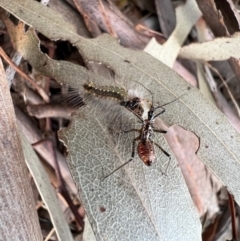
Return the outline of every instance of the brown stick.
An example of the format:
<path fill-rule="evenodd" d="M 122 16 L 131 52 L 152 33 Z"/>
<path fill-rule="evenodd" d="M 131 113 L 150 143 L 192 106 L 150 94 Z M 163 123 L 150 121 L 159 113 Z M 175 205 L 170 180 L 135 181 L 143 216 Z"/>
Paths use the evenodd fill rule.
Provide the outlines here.
<path fill-rule="evenodd" d="M 14 64 L 4 51 L 0 46 L 0 55 L 8 64 L 12 66 L 13 69 L 14 67 L 14 70 L 18 73 L 25 79 L 38 91 L 39 95 L 43 98 L 45 102 L 49 103 L 49 98 L 48 96 L 42 88 L 37 85 L 33 79 L 32 79 L 20 69 Z"/>
<path fill-rule="evenodd" d="M 234 200 L 233 196 L 228 192 L 228 196 L 230 209 L 231 216 L 232 230 L 232 239 L 233 241 L 237 241 L 238 239 L 238 234 L 236 220 L 236 211 L 235 207 Z"/>

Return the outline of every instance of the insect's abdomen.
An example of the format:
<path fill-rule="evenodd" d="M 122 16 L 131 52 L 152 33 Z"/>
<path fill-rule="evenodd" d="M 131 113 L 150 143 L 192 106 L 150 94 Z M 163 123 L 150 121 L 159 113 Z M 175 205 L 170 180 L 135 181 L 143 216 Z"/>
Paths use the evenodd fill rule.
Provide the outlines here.
<path fill-rule="evenodd" d="M 151 141 L 147 141 L 143 142 L 140 141 L 137 147 L 137 151 L 140 158 L 147 166 L 150 166 L 154 160 L 155 158 L 155 153 L 153 143 Z"/>

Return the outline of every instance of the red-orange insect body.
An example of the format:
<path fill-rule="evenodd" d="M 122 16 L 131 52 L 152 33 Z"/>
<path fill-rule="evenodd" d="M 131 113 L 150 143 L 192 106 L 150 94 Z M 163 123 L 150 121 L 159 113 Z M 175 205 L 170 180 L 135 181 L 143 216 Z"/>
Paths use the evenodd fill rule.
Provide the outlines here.
<path fill-rule="evenodd" d="M 145 119 L 139 138 L 139 142 L 137 148 L 137 152 L 141 160 L 148 166 L 150 166 L 154 160 L 155 158 L 155 152 L 153 143 L 151 139 L 152 133 L 153 132 L 150 121 L 146 120 Z"/>
<path fill-rule="evenodd" d="M 142 141 L 138 143 L 137 150 L 139 156 L 142 161 L 148 166 L 150 166 L 154 160 L 155 158 L 155 152 L 153 144 L 151 141 L 147 140 L 148 141 Z"/>

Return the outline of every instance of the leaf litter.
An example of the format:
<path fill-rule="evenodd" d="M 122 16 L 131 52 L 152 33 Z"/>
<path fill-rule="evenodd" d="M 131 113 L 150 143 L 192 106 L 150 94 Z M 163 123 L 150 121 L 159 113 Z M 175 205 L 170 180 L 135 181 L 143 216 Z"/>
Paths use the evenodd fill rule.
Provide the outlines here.
<path fill-rule="evenodd" d="M 68 38 L 79 50 L 85 59 L 97 61 L 109 66 L 113 69 L 120 85 L 124 83 L 120 72 L 126 73 L 123 78 L 133 82 L 138 81 L 154 91 L 156 103 L 164 103 L 185 93 L 184 97 L 179 100 L 174 106 L 168 106 L 166 114 L 162 118 L 167 125 L 177 124 L 195 133 L 200 139 L 200 146 L 198 155 L 234 195 L 239 203 L 238 185 L 236 181 L 239 171 L 239 156 L 237 151 L 239 140 L 238 135 L 223 116 L 194 89 L 188 86 L 182 79 L 169 69 L 146 54 L 123 49 L 106 35 L 94 40 L 86 40 L 78 37 L 68 28 Z M 80 134 L 75 133 L 70 127 L 69 133 L 62 133 L 68 143 L 68 148 L 73 151 L 69 161 L 75 178 L 79 183 L 79 187 L 82 191 L 82 199 L 87 198 L 85 203 L 89 203 L 88 199 L 96 201 L 95 205 L 104 199 L 107 204 L 109 200 L 102 198 L 101 193 L 86 198 L 90 193 L 89 183 L 96 181 L 96 187 L 101 187 L 100 178 L 97 168 L 102 169 L 111 165 L 117 166 L 118 162 L 114 164 L 118 159 L 123 161 L 128 159 L 131 149 L 129 144 L 134 137 L 130 135 L 119 139 L 109 134 L 102 124 L 107 117 L 98 112 L 97 108 L 90 106 L 80 110 L 80 114 L 75 114 L 71 127 L 75 127 L 77 131 L 82 130 Z M 122 170 L 121 174 L 115 174 L 111 179 L 116 179 L 111 183 L 107 180 L 111 192 L 116 193 L 116 188 L 122 185 L 123 180 L 119 176 L 123 175 L 131 180 L 127 182 L 126 190 L 133 188 L 133 193 L 139 189 L 135 197 L 136 207 L 141 208 L 136 203 L 144 202 L 146 222 L 152 222 L 154 227 L 153 238 L 156 233 L 164 238 L 172 238 L 172 231 L 168 233 L 163 229 L 164 225 L 159 227 L 161 221 L 167 223 L 168 229 L 173 216 L 176 217 L 178 210 L 170 207 L 169 199 L 177 204 L 180 197 L 179 189 L 174 189 L 174 180 L 181 187 L 185 196 L 189 196 L 186 192 L 183 181 L 175 162 L 171 162 L 168 178 L 172 181 L 169 185 L 163 176 L 159 176 L 164 157 L 159 154 L 154 166 L 155 170 L 150 170 L 138 160 L 124 168 L 127 174 Z M 38 70 L 53 77 L 59 81 L 81 87 L 84 81 L 89 80 L 97 81 L 99 77 L 79 67 L 67 63 L 52 61 L 42 55 L 37 64 L 37 58 L 33 59 L 26 50 L 26 42 L 22 54 Z M 49 31 L 32 19 L 25 21 L 50 38 L 56 38 L 65 39 L 62 32 Z M 98 148 L 96 153 L 89 153 L 91 135 L 96 137 L 92 141 Z M 110 140 L 111 145 L 106 146 L 107 154 L 101 154 L 102 161 L 93 159 L 100 153 L 104 152 L 102 147 Z M 110 157 L 116 153 L 111 151 L 117 142 L 117 151 L 122 155 L 117 155 L 116 159 Z M 88 205 L 90 215 L 94 219 L 95 214 L 92 207 L 94 202 Z M 162 184 L 164 191 L 159 191 L 164 197 L 157 197 L 156 192 Z M 146 190 L 142 195 L 141 184 L 139 180 L 144 180 L 144 176 L 146 180 L 143 185 Z M 125 118 L 123 124 L 130 125 L 135 121 Z M 169 213 L 158 212 L 161 204 L 165 208 Z M 186 205 L 180 206 L 182 211 L 187 206 L 192 208 L 189 200 Z M 95 223 L 95 234 L 97 233 L 96 224 L 101 222 L 103 217 L 96 215 L 101 221 Z M 162 144 L 164 140 L 159 135 L 155 138 Z M 79 176 L 80 168 L 83 168 L 85 174 Z M 95 123 L 89 131 L 90 120 Z M 106 136 L 107 141 L 101 142 L 102 136 Z M 40 56 L 34 47 L 35 56 Z M 96 177 L 91 177 L 91 168 Z M 83 138 L 88 143 L 80 143 Z M 156 202 L 158 204 L 156 208 L 152 208 Z M 81 137 L 79 141 L 75 141 L 77 137 Z M 142 197 L 141 202 L 136 197 Z M 101 229 L 102 235 L 107 235 Z M 109 195 L 113 198 L 110 192 L 105 193 Z M 14 13 L 14 9 L 7 10 Z M 79 83 L 79 76 L 83 77 Z M 124 142 L 119 145 L 117 141 Z M 20 12 L 18 17 L 22 18 Z M 101 131 L 96 134 L 97 129 Z M 157 179 L 153 178 L 155 173 Z M 82 121 L 79 124 L 78 118 Z M 50 22 L 55 22 L 51 18 Z M 69 143 L 74 138 L 74 142 Z M 139 175 L 144 175 L 140 179 Z M 171 196 L 175 194 L 175 199 Z M 21 48 L 21 42 L 18 47 Z M 94 156 L 88 159 L 90 155 Z M 111 224 L 110 220 L 106 221 Z M 175 228 L 179 231 L 179 227 Z"/>

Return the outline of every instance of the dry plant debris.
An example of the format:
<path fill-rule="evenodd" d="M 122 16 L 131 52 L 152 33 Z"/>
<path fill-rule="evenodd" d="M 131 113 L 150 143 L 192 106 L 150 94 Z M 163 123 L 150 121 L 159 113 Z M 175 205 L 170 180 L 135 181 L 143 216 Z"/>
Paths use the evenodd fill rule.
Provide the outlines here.
<path fill-rule="evenodd" d="M 238 1 L 227 0 L 143 1 L 52 0 L 39 2 L 31 0 L 0 0 L 0 20 L 1 92 L 0 96 L 1 114 L 1 167 L 0 171 L 1 185 L 0 201 L 1 205 L 1 222 L 0 240 L 132 240 L 238 240 L 239 226 L 240 182 L 240 129 L 239 112 L 240 80 L 239 51 L 240 35 L 239 30 L 240 22 Z M 174 103 L 165 106 L 166 112 L 153 122 L 156 129 L 167 130 L 167 134 L 155 133 L 153 137 L 171 156 L 171 161 L 155 146 L 155 161 L 151 167 L 144 166 L 136 153 L 133 161 L 105 179 L 106 175 L 130 159 L 132 151 L 132 144 L 138 133 L 119 134 L 130 129 L 140 129 L 139 120 L 133 113 L 120 105 L 115 93 L 120 89 L 158 106 L 177 99 Z M 85 83 L 93 83 L 96 88 L 94 96 L 83 88 Z"/>

